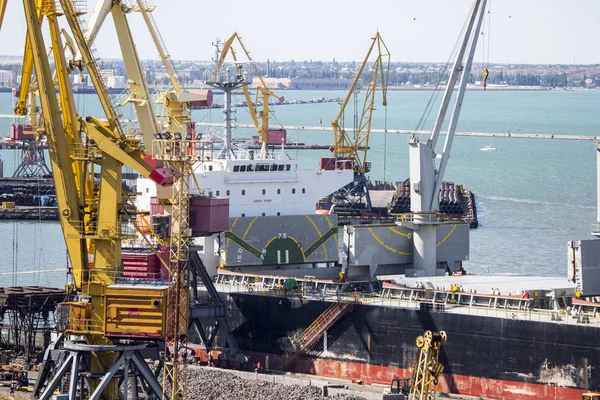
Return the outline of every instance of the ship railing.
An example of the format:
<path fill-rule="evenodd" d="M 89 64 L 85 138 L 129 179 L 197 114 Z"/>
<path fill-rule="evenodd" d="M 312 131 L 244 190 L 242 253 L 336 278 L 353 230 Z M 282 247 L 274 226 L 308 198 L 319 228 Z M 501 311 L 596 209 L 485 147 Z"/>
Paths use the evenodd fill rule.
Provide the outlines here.
<path fill-rule="evenodd" d="M 138 234 L 134 226 L 133 226 L 128 222 L 119 222 L 115 223 L 114 221 L 105 222 L 99 221 L 79 221 L 76 220 L 68 222 L 78 233 L 69 234 L 69 237 L 80 237 L 102 239 L 121 239 L 136 238 Z"/>
<path fill-rule="evenodd" d="M 107 285 L 115 283 L 124 284 L 140 284 L 163 285 L 167 285 L 168 275 L 168 269 L 161 266 L 151 270 L 146 267 L 140 268 L 143 271 L 125 271 L 120 267 L 110 267 L 96 266 L 94 265 L 86 274 L 84 278 L 88 284 L 105 284 Z M 85 286 L 83 291 L 86 291 Z"/>
<path fill-rule="evenodd" d="M 290 277 L 273 276 L 269 275 L 241 274 L 218 273 L 215 279 L 215 283 L 228 287 L 233 292 L 246 292 L 262 291 L 277 295 L 284 297 L 291 296 L 298 296 L 324 299 L 333 296 L 338 296 L 341 301 L 357 301 L 355 293 L 342 293 L 342 289 L 343 283 L 315 279 L 311 277 L 299 278 L 295 278 L 299 286 L 293 290 L 286 289 L 286 282 Z"/>
<path fill-rule="evenodd" d="M 564 324 L 593 325 L 600 327 L 600 304 L 597 310 L 585 312 L 575 307 L 568 309 L 553 309 L 536 307 L 537 303 L 550 301 L 546 298 L 528 299 L 517 296 L 486 295 L 471 293 L 440 291 L 412 288 L 384 288 L 380 296 L 368 298 L 361 302 L 368 304 L 377 304 L 415 309 L 423 311 L 471 315 Z"/>
<path fill-rule="evenodd" d="M 473 219 L 473 215 L 470 210 L 467 214 L 461 215 L 450 214 L 440 213 L 411 213 L 393 214 L 396 223 L 410 222 L 433 223 L 468 223 Z"/>

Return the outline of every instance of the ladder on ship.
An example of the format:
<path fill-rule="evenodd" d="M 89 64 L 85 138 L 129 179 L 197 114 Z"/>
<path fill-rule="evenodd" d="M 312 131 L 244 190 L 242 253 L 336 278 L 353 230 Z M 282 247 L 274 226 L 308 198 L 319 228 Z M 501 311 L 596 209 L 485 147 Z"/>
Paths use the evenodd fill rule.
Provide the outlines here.
<path fill-rule="evenodd" d="M 329 329 L 346 314 L 355 310 L 358 304 L 354 302 L 336 302 L 327 308 L 300 336 L 297 340 L 293 342 L 294 349 L 290 352 L 286 353 L 280 361 L 278 366 L 280 370 L 284 370 L 300 356 L 312 350 L 325 332 Z"/>

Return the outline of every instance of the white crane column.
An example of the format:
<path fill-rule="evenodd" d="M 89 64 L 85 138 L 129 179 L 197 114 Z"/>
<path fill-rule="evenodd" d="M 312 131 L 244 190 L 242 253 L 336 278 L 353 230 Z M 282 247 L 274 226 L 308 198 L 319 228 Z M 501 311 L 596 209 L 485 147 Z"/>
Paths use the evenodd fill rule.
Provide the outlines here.
<path fill-rule="evenodd" d="M 433 129 L 429 139 L 422 144 L 416 136 L 411 137 L 409 144 L 412 221 L 408 225 L 414 230 L 413 245 L 413 268 L 406 271 L 407 276 L 430 276 L 444 274 L 444 269 L 437 270 L 437 231 L 439 206 L 438 197 L 439 188 L 442 182 L 449 157 L 467 83 L 485 12 L 487 0 L 475 0 L 467 24 L 463 40 L 457 54 L 453 69 L 450 74 L 444 97 Z M 444 122 L 450 101 L 459 78 L 460 80 L 442 153 L 437 156 L 435 149 L 441 128 Z M 436 169 L 435 159 L 440 159 L 439 168 Z"/>

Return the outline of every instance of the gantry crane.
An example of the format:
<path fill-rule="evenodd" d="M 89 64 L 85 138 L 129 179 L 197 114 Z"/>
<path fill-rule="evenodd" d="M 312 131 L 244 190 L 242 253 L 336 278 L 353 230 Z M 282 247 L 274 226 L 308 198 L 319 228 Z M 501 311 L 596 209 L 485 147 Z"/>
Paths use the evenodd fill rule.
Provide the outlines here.
<path fill-rule="evenodd" d="M 17 103 L 14 109 L 15 114 L 19 116 L 23 116 L 27 115 L 27 125 L 13 125 L 13 129 L 16 134 L 14 137 L 22 142 L 22 147 L 20 161 L 18 166 L 13 173 L 13 177 L 39 177 L 51 175 L 51 171 L 46 163 L 44 151 L 38 132 L 39 124 L 39 109 L 37 105 L 38 92 L 37 83 L 33 74 L 33 59 L 31 53 L 31 44 L 27 36 L 23 62 L 23 69 Z M 64 40 L 64 51 L 69 50 L 74 57 L 76 51 L 73 40 L 63 28 L 61 34 Z M 28 131 L 29 133 L 19 137 L 22 131 L 24 133 Z M 53 77 L 56 81 L 57 75 L 55 70 Z M 52 54 L 52 49 L 49 49 L 48 55 Z"/>
<path fill-rule="evenodd" d="M 178 287 L 178 267 L 169 268 L 174 279 L 164 284 L 142 285 L 120 280 L 122 267 L 121 254 L 121 240 L 132 236 L 120 220 L 126 212 L 121 184 L 122 167 L 126 165 L 161 185 L 172 185 L 178 172 L 171 168 L 164 168 L 146 155 L 138 141 L 125 136 L 107 94 L 93 56 L 84 36 L 79 19 L 82 12 L 77 1 L 61 0 L 59 5 L 53 0 L 23 0 L 27 29 L 39 92 L 42 114 L 41 128 L 47 139 L 59 210 L 60 221 L 69 256 L 76 298 L 64 303 L 58 311 L 59 323 L 68 337 L 76 336 L 84 339 L 84 343 L 67 340 L 61 345 L 55 344 L 49 349 L 35 389 L 42 399 L 49 399 L 64 377 L 69 373 L 69 399 L 75 399 L 87 392 L 90 399 L 105 398 L 110 399 L 129 398 L 129 387 L 136 398 L 140 381 L 147 396 L 164 397 L 163 390 L 141 354 L 148 341 L 167 340 L 187 328 L 172 325 L 170 314 L 187 315 L 189 304 L 173 295 Z M 108 121 L 90 117 L 82 118 L 76 112 L 69 80 L 69 64 L 64 57 L 57 16 L 65 14 L 81 55 L 81 65 L 86 68 L 97 92 Z M 41 27 L 40 15 L 48 20 L 56 69 L 59 95 L 57 99 Z M 53 358 L 55 348 L 61 350 L 58 358 Z M 99 172 L 99 183 L 94 180 L 94 172 Z M 192 143 L 179 143 L 187 149 Z M 173 399 L 181 392 L 172 392 Z M 119 393 L 122 382 L 125 391 Z"/>
<path fill-rule="evenodd" d="M 97 3 L 86 33 L 88 44 L 94 41 L 108 14 L 112 14 L 118 34 L 119 41 L 125 63 L 131 95 L 128 99 L 135 102 L 138 120 L 147 122 L 140 125 L 147 151 L 152 153 L 153 157 L 171 167 L 187 182 L 181 187 L 182 181 L 178 180 L 174 193 L 167 193 L 167 199 L 163 198 L 164 190 L 159 197 L 168 214 L 172 216 L 170 269 L 173 273 L 173 283 L 170 287 L 169 298 L 172 304 L 175 295 L 184 303 L 188 303 L 187 291 L 181 289 L 188 284 L 188 273 L 189 251 L 174 251 L 189 246 L 186 228 L 177 229 L 188 219 L 188 206 L 182 207 L 184 203 L 189 203 L 189 187 L 193 164 L 199 160 L 196 156 L 196 145 L 202 143 L 196 140 L 195 123 L 191 121 L 190 102 L 206 101 L 206 95 L 186 92 L 181 84 L 177 71 L 152 15 L 155 8 L 144 0 L 137 0 L 137 6 L 126 5 L 122 1 L 102 0 Z M 132 11 L 140 12 L 144 20 L 173 86 L 173 90 L 160 93 L 157 102 L 164 104 L 165 111 L 168 121 L 164 134 L 157 134 L 164 127 L 160 124 L 155 132 L 150 121 L 156 119 L 149 101 L 139 104 L 137 100 L 150 98 L 136 51 L 132 35 L 125 15 Z M 179 347 L 186 346 L 181 342 L 191 325 L 198 330 L 200 337 L 206 338 L 205 327 L 208 322 L 205 318 L 201 324 L 198 316 L 211 313 L 194 302 L 188 320 L 176 305 L 171 307 L 167 324 L 169 335 L 167 349 L 170 355 L 167 360 L 163 377 L 169 379 L 171 397 L 176 395 L 184 390 L 181 376 L 177 378 L 178 372 L 186 364 L 178 363 L 177 355 Z M 247 357 L 241 354 L 222 311 L 224 307 L 214 289 L 213 282 L 204 270 L 204 265 L 194 265 L 189 274 L 189 279 L 192 284 L 202 281 L 209 292 L 209 296 L 219 310 L 213 311 L 211 315 L 218 315 L 213 331 L 220 330 L 227 338 L 228 348 L 222 357 L 230 361 L 247 362 Z M 187 143 L 186 151 L 179 147 L 182 143 Z M 174 327 L 178 327 L 178 333 L 173 333 Z M 175 315 L 181 322 L 175 322 Z M 192 288 L 196 294 L 198 288 Z M 150 130 L 143 128 L 150 126 Z"/>
<path fill-rule="evenodd" d="M 237 32 L 234 32 L 230 38 L 224 43 L 213 77 L 213 81 L 219 81 L 218 77 L 222 67 L 230 53 L 238 75 L 243 78 L 242 64 L 238 59 L 238 57 L 233 43 L 237 43 L 246 57 L 247 61 L 252 67 L 260 83 L 256 88 L 256 94 L 254 102 L 246 85 L 241 85 L 248 107 L 248 110 L 256 130 L 260 135 L 261 150 L 257 158 L 266 158 L 268 155 L 269 133 L 269 121 L 270 115 L 269 106 L 269 102 L 272 97 L 281 103 L 285 99 L 276 95 L 273 91 L 269 89 L 263 77 L 251 57 L 249 52 Z M 257 111 L 258 103 L 262 103 L 262 109 Z"/>
<path fill-rule="evenodd" d="M 371 211 L 371 203 L 368 191 L 366 174 L 371 170 L 371 163 L 367 161 L 367 157 L 371 127 L 372 115 L 375 108 L 375 93 L 378 85 L 380 86 L 382 95 L 382 105 L 387 107 L 387 91 L 390 62 L 390 53 L 379 33 L 377 32 L 358 71 L 345 99 L 341 103 L 339 112 L 331 123 L 334 133 L 333 160 L 328 159 L 327 165 L 321 164 L 327 168 L 352 168 L 354 172 L 354 182 L 334 193 L 331 197 L 334 209 L 345 208 L 353 208 L 364 201 L 367 210 Z M 371 67 L 369 80 L 365 88 L 365 96 L 360 115 L 355 115 L 355 122 L 352 136 L 348 133 L 343 123 L 346 108 L 352 98 L 358 96 L 358 87 L 363 73 L 368 64 L 371 55 L 376 48 L 376 58 Z"/>
<path fill-rule="evenodd" d="M 439 361 L 439 354 L 441 346 L 446 342 L 447 338 L 445 331 L 436 332 L 426 331 L 422 336 L 418 336 L 416 340 L 416 346 L 420 349 L 418 361 L 416 359 L 412 377 L 409 384 L 410 389 L 409 398 L 416 400 L 435 400 L 436 396 L 436 388 L 439 377 L 443 371 L 444 367 Z"/>

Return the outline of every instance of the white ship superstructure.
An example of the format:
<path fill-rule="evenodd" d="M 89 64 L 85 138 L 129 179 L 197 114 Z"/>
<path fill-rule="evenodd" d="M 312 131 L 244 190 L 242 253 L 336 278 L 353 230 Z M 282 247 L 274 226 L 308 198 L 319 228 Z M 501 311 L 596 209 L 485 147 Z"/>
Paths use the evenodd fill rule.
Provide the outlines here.
<path fill-rule="evenodd" d="M 231 91 L 242 85 L 244 81 L 213 83 L 225 92 L 223 110 L 225 125 L 223 147 L 218 154 L 214 156 L 214 146 L 198 141 L 203 160 L 194 166 L 194 175 L 190 181 L 191 194 L 201 194 L 211 197 L 229 197 L 229 217 L 281 216 L 315 214 L 318 201 L 353 181 L 354 173 L 352 169 L 321 170 L 315 169 L 299 169 L 297 160 L 292 159 L 285 151 L 283 147 L 275 151 L 268 151 L 266 143 L 256 153 L 252 150 L 234 150 L 232 143 L 232 124 Z M 150 210 L 151 198 L 157 196 L 157 186 L 150 180 L 142 178 L 138 180 L 137 190 L 142 194 L 136 198 L 136 205 L 141 212 Z"/>
<path fill-rule="evenodd" d="M 248 151 L 236 158 L 220 159 L 195 164 L 194 172 L 201 194 L 217 197 L 228 197 L 230 206 L 229 217 L 276 216 L 315 214 L 316 204 L 319 200 L 351 182 L 353 178 L 353 169 L 337 170 L 299 169 L 297 160 L 290 159 L 282 149 L 272 156 L 261 159 L 253 159 Z M 157 196 L 156 186 L 150 179 L 140 178 L 137 184 L 138 191 L 143 194 L 137 198 L 137 208 L 143 211 L 150 210 L 150 199 Z M 190 182 L 191 194 L 200 194 L 193 179 Z"/>

